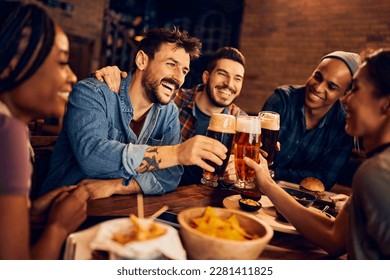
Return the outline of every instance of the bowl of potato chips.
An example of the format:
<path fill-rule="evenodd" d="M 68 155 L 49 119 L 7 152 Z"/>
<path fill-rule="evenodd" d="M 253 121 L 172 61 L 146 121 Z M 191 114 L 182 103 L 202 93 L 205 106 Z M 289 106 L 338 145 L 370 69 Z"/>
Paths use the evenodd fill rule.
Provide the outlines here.
<path fill-rule="evenodd" d="M 181 230 L 180 234 L 189 259 L 199 259 L 201 260 L 212 259 L 216 260 L 221 259 L 257 259 L 271 239 L 273 235 L 273 231 L 270 226 L 253 215 L 236 210 L 212 207 L 189 208 L 179 213 L 178 218 Z"/>

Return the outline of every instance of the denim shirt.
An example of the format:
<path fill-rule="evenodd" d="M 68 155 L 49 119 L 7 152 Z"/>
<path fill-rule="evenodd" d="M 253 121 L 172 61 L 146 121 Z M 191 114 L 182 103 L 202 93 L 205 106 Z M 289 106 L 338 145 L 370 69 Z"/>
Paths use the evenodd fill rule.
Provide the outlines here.
<path fill-rule="evenodd" d="M 140 174 L 135 170 L 141 163 L 147 148 L 151 146 L 173 145 L 181 142 L 180 126 L 178 116 L 178 110 L 172 101 L 168 105 L 154 104 L 148 112 L 142 129 L 138 138 L 130 127 L 130 123 L 134 116 L 133 108 L 129 96 L 128 88 L 131 78 L 130 73 L 127 78 L 121 81 L 120 94 L 112 93 L 107 85 L 93 78 L 88 78 L 76 84 L 70 97 L 66 115 L 64 119 L 63 128 L 55 147 L 51 160 L 49 174 L 42 187 L 41 194 L 61 186 L 76 184 L 81 180 L 87 178 L 103 179 L 124 178 L 124 183 L 132 179 L 136 180 L 145 194 L 163 194 L 176 189 L 183 171 L 183 167 L 179 166 L 147 172 Z"/>

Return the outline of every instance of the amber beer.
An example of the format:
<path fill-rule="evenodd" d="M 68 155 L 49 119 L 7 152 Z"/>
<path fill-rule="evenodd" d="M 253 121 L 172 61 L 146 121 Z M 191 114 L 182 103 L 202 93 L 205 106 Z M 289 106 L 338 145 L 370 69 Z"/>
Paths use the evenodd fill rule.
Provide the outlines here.
<path fill-rule="evenodd" d="M 234 184 L 238 188 L 254 188 L 254 180 L 255 174 L 254 170 L 246 165 L 244 161 L 244 157 L 248 157 L 255 161 L 255 162 L 259 163 L 259 157 L 261 142 L 261 126 L 260 119 L 256 116 L 240 116 L 237 118 L 236 129 L 236 133 L 234 142 L 234 146 L 235 166 L 238 178 L 237 182 Z"/>
<path fill-rule="evenodd" d="M 228 150 L 225 158 L 222 165 L 218 165 L 212 162 L 207 161 L 208 164 L 215 168 L 214 172 L 203 171 L 203 178 L 201 179 L 201 183 L 208 186 L 217 187 L 218 185 L 218 179 L 223 177 L 225 171 L 228 164 L 229 159 L 233 144 L 234 137 L 235 133 L 235 129 L 236 121 L 234 116 L 229 115 L 225 114 L 220 114 L 216 113 L 211 116 L 209 126 L 207 131 L 206 136 L 217 140 L 221 142 Z"/>
<path fill-rule="evenodd" d="M 273 164 L 278 136 L 279 131 L 280 127 L 280 118 L 278 113 L 269 111 L 264 111 L 259 113 L 259 116 L 261 120 L 262 132 L 261 138 L 262 144 L 261 149 L 265 151 L 268 155 L 266 158 L 269 167 Z"/>

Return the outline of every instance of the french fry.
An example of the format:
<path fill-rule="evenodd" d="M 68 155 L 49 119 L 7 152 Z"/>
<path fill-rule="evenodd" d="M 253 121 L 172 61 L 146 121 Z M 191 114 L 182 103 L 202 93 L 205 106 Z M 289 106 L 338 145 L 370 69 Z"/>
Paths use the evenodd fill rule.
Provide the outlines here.
<path fill-rule="evenodd" d="M 166 229 L 161 227 L 157 224 L 153 222 L 151 224 L 148 228 L 143 227 L 139 222 L 139 220 L 134 214 L 130 215 L 130 219 L 133 225 L 130 230 L 129 232 L 123 233 L 118 233 L 114 234 L 113 239 L 115 241 L 119 243 L 124 244 L 135 241 L 141 241 L 153 239 L 163 235 L 166 233 Z"/>

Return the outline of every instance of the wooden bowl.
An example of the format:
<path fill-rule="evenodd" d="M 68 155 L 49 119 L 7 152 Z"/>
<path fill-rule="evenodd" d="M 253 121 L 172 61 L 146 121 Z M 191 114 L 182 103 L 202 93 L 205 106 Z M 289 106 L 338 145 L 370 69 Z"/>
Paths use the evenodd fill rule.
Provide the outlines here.
<path fill-rule="evenodd" d="M 257 234 L 260 238 L 249 240 L 239 241 L 220 238 L 208 235 L 197 230 L 190 225 L 193 218 L 201 217 L 207 207 L 200 207 L 198 208 L 190 208 L 180 212 L 178 216 L 184 248 L 186 249 L 187 255 L 190 259 L 206 260 L 209 259 L 217 260 L 222 259 L 237 259 L 241 260 L 248 259 L 257 259 L 271 239 L 273 235 L 273 229 L 267 224 L 253 215 L 237 210 L 212 207 L 216 215 L 224 219 L 226 219 L 233 214 L 235 214 L 241 227 L 245 229 L 250 234 Z"/>

